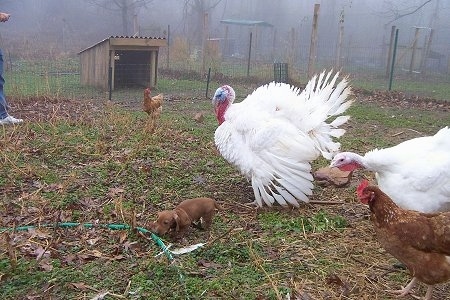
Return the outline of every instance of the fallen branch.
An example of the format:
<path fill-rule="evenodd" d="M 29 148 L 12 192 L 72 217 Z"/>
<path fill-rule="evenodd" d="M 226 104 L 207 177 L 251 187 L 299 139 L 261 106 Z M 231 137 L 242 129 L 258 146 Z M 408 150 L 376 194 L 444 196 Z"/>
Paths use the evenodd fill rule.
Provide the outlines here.
<path fill-rule="evenodd" d="M 352 259 L 361 264 L 365 265 L 369 267 L 372 267 L 387 271 L 395 271 L 395 269 L 381 266 L 369 264 L 363 261 L 358 259 L 353 256 L 350 256 Z"/>
<path fill-rule="evenodd" d="M 315 200 L 311 200 L 307 203 L 316 204 L 333 205 L 339 204 L 343 204 L 346 202 L 342 201 L 325 201 Z"/>
<path fill-rule="evenodd" d="M 402 131 L 391 135 L 391 137 L 395 137 L 400 135 L 404 133 L 404 131 Z"/>
<path fill-rule="evenodd" d="M 242 228 L 237 228 L 231 227 L 230 229 L 223 234 L 217 237 L 211 241 L 206 243 L 205 247 L 206 246 L 209 246 L 216 242 L 216 241 L 221 239 L 229 234 L 233 231 L 241 231 L 245 228 L 240 227 Z"/>

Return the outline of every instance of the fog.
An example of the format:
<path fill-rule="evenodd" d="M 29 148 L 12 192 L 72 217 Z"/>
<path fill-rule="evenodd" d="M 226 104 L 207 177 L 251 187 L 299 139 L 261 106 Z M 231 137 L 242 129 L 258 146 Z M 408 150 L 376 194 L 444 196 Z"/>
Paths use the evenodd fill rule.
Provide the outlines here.
<path fill-rule="evenodd" d="M 336 46 L 340 16 L 343 16 L 344 24 L 343 42 L 358 47 L 377 47 L 388 42 L 392 26 L 396 26 L 400 31 L 399 44 L 410 45 L 414 39 L 415 27 L 421 27 L 419 37 L 419 45 L 423 44 L 429 34 L 429 27 L 434 29 L 431 49 L 445 56 L 448 62 L 450 50 L 450 0 L 384 0 L 361 0 L 357 1 L 345 0 L 327 1 L 271 0 L 155 0 L 151 1 L 137 0 L 9 0 L 3 0 L 1 10 L 12 15 L 8 22 L 0 24 L 0 39 L 1 47 L 17 57 L 44 57 L 75 56 L 81 50 L 110 36 L 135 34 L 143 36 L 164 37 L 170 32 L 171 40 L 179 35 L 189 41 L 191 50 L 201 46 L 203 33 L 206 31 L 207 38 L 224 38 L 226 26 L 219 21 L 226 19 L 264 21 L 274 26 L 269 29 L 261 28 L 258 38 L 262 45 L 274 45 L 275 58 L 286 51 L 286 41 L 294 39 L 296 45 L 307 47 L 310 40 L 314 3 L 320 3 L 318 30 L 318 45 Z M 248 38 L 248 33 L 255 28 L 231 25 L 229 35 L 236 40 L 236 46 L 233 52 L 242 52 Z"/>

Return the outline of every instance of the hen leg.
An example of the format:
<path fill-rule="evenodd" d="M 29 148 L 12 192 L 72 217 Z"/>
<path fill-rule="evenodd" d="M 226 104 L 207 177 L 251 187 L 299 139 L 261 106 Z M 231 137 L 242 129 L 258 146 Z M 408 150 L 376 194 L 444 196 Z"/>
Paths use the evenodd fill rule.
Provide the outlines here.
<path fill-rule="evenodd" d="M 396 294 L 398 294 L 398 297 L 403 297 L 410 293 L 411 290 L 415 285 L 417 281 L 417 279 L 415 276 L 408 284 L 407 286 L 399 290 L 389 291 L 387 291 Z"/>
<path fill-rule="evenodd" d="M 429 285 L 427 289 L 427 290 L 424 300 L 431 300 L 432 298 L 433 287 L 434 288 L 432 285 Z"/>

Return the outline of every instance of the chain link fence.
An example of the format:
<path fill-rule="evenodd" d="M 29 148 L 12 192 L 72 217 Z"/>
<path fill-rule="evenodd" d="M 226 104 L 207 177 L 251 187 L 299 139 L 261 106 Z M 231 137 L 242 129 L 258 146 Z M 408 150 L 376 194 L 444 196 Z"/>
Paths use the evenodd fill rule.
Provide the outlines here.
<path fill-rule="evenodd" d="M 178 59 L 174 49 L 162 48 L 159 54 L 157 92 L 168 94 L 185 95 L 189 97 L 205 97 L 211 92 L 206 90 L 208 79 L 210 89 L 214 89 L 220 84 L 240 84 L 250 89 L 273 80 L 287 82 L 301 87 L 308 81 L 308 49 L 304 47 L 291 52 L 279 61 L 271 61 L 262 57 L 222 56 L 216 53 L 203 56 L 201 52 L 193 52 L 186 58 Z M 54 97 L 78 99 L 109 99 L 120 101 L 141 101 L 145 85 L 127 84 L 127 82 L 139 82 L 130 78 L 123 78 L 120 86 L 110 91 L 80 84 L 80 66 L 78 57 L 53 60 L 33 60 L 13 59 L 5 55 L 6 94 L 10 97 Z M 450 100 L 450 78 L 448 62 L 446 57 L 433 52 L 425 59 L 421 60 L 422 55 L 418 49 L 415 54 L 410 47 L 399 46 L 393 74 L 392 89 L 414 95 L 442 100 Z M 318 45 L 314 68 L 316 73 L 333 68 L 338 69 L 350 77 L 353 87 L 369 90 L 387 90 L 389 86 L 389 63 L 387 59 L 386 47 L 373 47 L 351 46 L 342 47 L 339 62 L 336 58 L 336 47 L 325 47 L 325 45 Z M 144 66 L 136 64 L 121 66 L 129 69 L 131 75 L 140 73 Z"/>

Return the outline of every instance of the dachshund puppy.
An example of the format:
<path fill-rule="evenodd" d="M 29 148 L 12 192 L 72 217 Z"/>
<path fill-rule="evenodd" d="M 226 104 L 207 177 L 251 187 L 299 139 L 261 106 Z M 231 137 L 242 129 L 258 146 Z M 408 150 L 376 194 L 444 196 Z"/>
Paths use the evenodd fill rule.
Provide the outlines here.
<path fill-rule="evenodd" d="M 193 222 L 201 221 L 202 228 L 208 230 L 210 227 L 215 213 L 215 209 L 222 210 L 224 209 L 213 199 L 209 198 L 194 198 L 192 199 L 184 200 L 173 210 L 167 210 L 159 212 L 158 215 L 157 220 L 150 225 L 151 231 L 159 235 L 163 235 L 170 231 L 174 231 L 176 235 L 183 235 Z"/>

